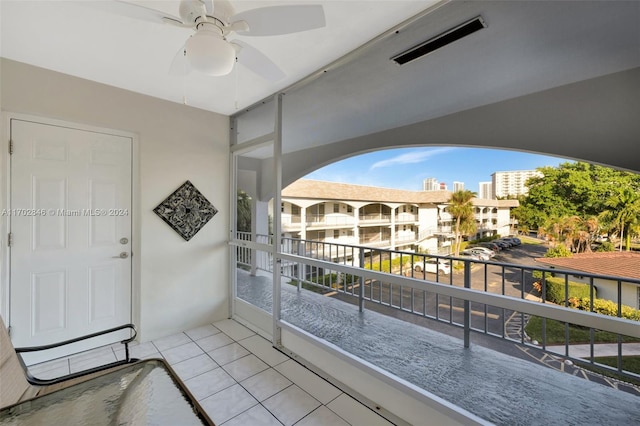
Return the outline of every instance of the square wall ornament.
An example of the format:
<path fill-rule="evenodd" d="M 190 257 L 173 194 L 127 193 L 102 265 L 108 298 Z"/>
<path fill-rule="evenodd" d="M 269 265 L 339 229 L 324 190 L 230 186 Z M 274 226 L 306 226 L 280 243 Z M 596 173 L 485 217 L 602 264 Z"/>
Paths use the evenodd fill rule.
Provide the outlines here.
<path fill-rule="evenodd" d="M 154 209 L 154 212 L 168 224 L 168 225 L 188 242 L 218 211 L 198 190 L 188 179 L 186 182 L 170 195 Z"/>

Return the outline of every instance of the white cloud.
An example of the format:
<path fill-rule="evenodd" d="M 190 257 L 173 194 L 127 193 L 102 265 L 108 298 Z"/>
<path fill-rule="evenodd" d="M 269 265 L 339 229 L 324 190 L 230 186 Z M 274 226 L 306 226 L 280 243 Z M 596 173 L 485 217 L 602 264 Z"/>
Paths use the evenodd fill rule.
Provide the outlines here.
<path fill-rule="evenodd" d="M 456 149 L 447 147 L 446 148 L 426 149 L 417 150 L 406 153 L 384 160 L 376 162 L 370 166 L 370 170 L 378 168 L 398 166 L 404 164 L 414 164 L 424 162 L 430 158 Z"/>

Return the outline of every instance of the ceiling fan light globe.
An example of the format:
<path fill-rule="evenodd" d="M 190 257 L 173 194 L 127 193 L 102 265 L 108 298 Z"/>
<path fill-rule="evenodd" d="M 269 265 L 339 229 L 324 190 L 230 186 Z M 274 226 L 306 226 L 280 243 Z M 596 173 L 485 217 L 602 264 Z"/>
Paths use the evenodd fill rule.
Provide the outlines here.
<path fill-rule="evenodd" d="M 186 56 L 193 70 L 213 76 L 221 76 L 229 74 L 232 70 L 235 62 L 235 49 L 219 35 L 214 32 L 208 31 L 200 31 L 190 37 L 185 46 L 186 50 Z"/>

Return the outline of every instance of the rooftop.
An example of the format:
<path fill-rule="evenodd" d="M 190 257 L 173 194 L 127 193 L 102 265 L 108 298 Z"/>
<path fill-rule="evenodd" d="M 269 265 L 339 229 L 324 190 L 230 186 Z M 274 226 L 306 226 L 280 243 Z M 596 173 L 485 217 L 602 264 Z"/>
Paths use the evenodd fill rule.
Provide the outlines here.
<path fill-rule="evenodd" d="M 634 252 L 592 252 L 590 253 L 581 253 L 575 254 L 571 257 L 551 258 L 536 258 L 537 262 L 557 267 L 596 274 L 636 279 L 640 279 L 640 253 Z"/>
<path fill-rule="evenodd" d="M 451 198 L 451 191 L 413 191 L 360 185 L 303 179 L 294 182 L 282 190 L 282 197 L 287 198 L 306 198 L 331 200 L 410 203 L 416 204 L 445 203 Z M 516 207 L 518 204 L 517 200 L 474 199 L 478 204 L 485 206 Z"/>

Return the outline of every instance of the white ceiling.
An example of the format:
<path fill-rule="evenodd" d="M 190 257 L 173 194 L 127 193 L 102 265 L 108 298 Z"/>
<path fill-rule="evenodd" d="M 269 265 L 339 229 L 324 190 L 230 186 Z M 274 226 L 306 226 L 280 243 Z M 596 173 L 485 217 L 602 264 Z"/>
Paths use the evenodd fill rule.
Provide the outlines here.
<path fill-rule="evenodd" d="M 192 73 L 185 77 L 170 76 L 168 70 L 175 54 L 190 34 L 189 30 L 137 20 L 104 12 L 87 1 L 26 1 L 0 0 L 2 56 L 7 58 L 180 103 L 185 95 L 189 105 L 238 118 L 238 142 L 266 133 L 255 128 L 262 107 L 243 113 L 249 106 L 285 88 L 283 153 L 302 153 L 286 163 L 294 179 L 327 162 L 366 151 L 392 146 L 433 145 L 483 146 L 543 153 L 595 162 L 638 171 L 637 157 L 628 155 L 640 139 L 640 81 L 640 0 L 510 1 L 295 0 L 289 1 L 255 1 L 231 0 L 237 12 L 263 6 L 300 3 L 322 4 L 328 26 L 294 35 L 242 38 L 271 58 L 288 76 L 273 84 L 242 68 L 227 77 L 209 77 Z M 388 59 L 480 14 L 488 27 L 419 59 L 399 67 Z M 142 1 L 146 5 L 177 16 L 178 1 Z M 317 71 L 321 71 L 292 89 L 291 85 Z M 301 151 L 315 147 L 314 155 Z"/>
<path fill-rule="evenodd" d="M 191 34 L 191 30 L 139 20 L 106 12 L 91 0 L 62 1 L 0 0 L 1 28 L 1 56 L 30 64 L 175 102 L 182 102 L 184 98 L 192 106 L 229 115 L 291 84 L 431 5 L 434 1 L 370 0 L 297 0 L 293 1 L 243 0 L 230 0 L 237 12 L 259 7 L 284 4 L 322 4 L 328 25 L 324 28 L 289 35 L 262 37 L 238 37 L 261 51 L 283 69 L 288 77 L 275 83 L 268 82 L 245 68 L 237 66 L 237 72 L 224 77 L 211 77 L 191 72 L 187 77 L 169 75 L 168 71 L 175 54 Z M 178 16 L 178 0 L 155 1 L 131 1 Z"/>

